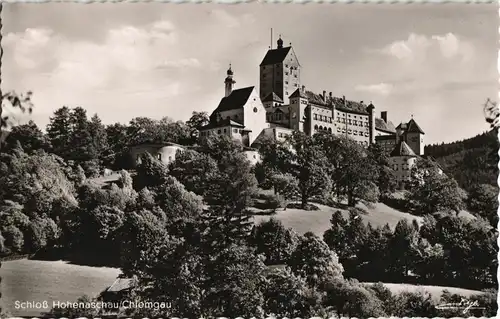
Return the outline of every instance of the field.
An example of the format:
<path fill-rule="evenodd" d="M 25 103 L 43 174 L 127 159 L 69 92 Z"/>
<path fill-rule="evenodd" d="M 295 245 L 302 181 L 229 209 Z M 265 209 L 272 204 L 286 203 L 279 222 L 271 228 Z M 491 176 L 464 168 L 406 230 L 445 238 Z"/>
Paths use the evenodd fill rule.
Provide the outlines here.
<path fill-rule="evenodd" d="M 85 294 L 91 296 L 95 296 L 112 284 L 120 272 L 118 269 L 101 267 L 91 267 L 69 264 L 62 261 L 39 261 L 22 259 L 18 260 L 2 262 L 2 266 L 0 269 L 2 297 L 1 300 L 3 310 L 14 316 L 36 316 L 43 312 L 50 310 L 53 301 L 75 301 L 81 296 Z M 16 309 L 16 301 L 23 302 L 42 302 L 47 301 L 49 308 L 41 309 L 29 308 L 31 309 Z"/>
<path fill-rule="evenodd" d="M 330 219 L 333 213 L 338 210 L 342 212 L 344 217 L 348 217 L 349 213 L 346 209 L 333 208 L 328 206 L 317 204 L 313 204 L 320 209 L 313 212 L 299 209 L 293 209 L 279 210 L 275 215 L 258 215 L 254 216 L 254 222 L 258 223 L 269 220 L 272 217 L 281 221 L 285 227 L 292 228 L 299 233 L 303 234 L 310 231 L 322 238 L 324 232 L 330 228 Z M 410 222 L 415 219 L 419 224 L 423 221 L 421 217 L 402 212 L 392 208 L 382 203 L 377 203 L 368 207 L 363 204 L 359 204 L 356 206 L 365 210 L 369 213 L 361 216 L 365 223 L 370 223 L 374 226 L 383 226 L 388 223 L 392 230 L 401 219 L 406 219 Z M 474 218 L 470 214 L 464 211 L 458 216 L 463 216 L 469 218 Z"/>
<path fill-rule="evenodd" d="M 406 291 L 412 292 L 425 291 L 431 294 L 432 298 L 436 301 L 439 301 L 440 297 L 444 290 L 448 290 L 452 294 L 457 294 L 462 296 L 467 297 L 481 293 L 480 291 L 466 289 L 453 287 L 432 286 L 424 285 L 397 284 L 391 283 L 385 283 L 383 284 L 394 294 Z"/>

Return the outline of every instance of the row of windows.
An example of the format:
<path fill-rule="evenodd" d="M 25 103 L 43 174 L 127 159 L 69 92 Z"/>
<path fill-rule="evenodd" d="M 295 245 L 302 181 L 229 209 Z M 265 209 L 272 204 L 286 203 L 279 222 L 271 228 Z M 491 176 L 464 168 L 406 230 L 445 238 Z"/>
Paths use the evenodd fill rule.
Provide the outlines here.
<path fill-rule="evenodd" d="M 359 136 L 363 136 L 369 137 L 369 132 L 365 132 L 354 130 L 348 129 L 347 132 L 347 134 L 352 135 Z M 317 130 L 321 131 L 325 131 L 332 132 L 332 129 L 326 127 L 315 125 L 314 129 Z M 337 127 L 337 132 L 341 133 L 340 132 L 345 134 L 347 129 L 343 128 Z"/>
<path fill-rule="evenodd" d="M 278 132 L 278 137 L 280 138 L 284 138 L 288 136 L 289 134 L 288 133 Z"/>
<path fill-rule="evenodd" d="M 228 129 L 226 128 L 222 129 L 218 129 L 217 131 L 217 134 L 222 134 L 222 133 L 226 134 L 228 133 Z M 211 131 L 203 131 L 199 134 L 201 134 L 201 136 L 209 136 L 211 133 Z M 232 129 L 233 133 L 240 133 L 240 135 L 243 131 L 242 129 L 238 129 L 234 128 Z"/>
<path fill-rule="evenodd" d="M 313 119 L 316 120 L 322 121 L 325 122 L 332 123 L 332 118 L 330 117 L 328 117 L 324 115 L 320 115 L 315 113 L 314 115 L 313 113 Z"/>
<path fill-rule="evenodd" d="M 324 115 L 317 114 L 313 114 L 313 119 L 325 122 L 332 123 L 332 118 Z M 359 120 L 357 120 L 347 119 L 347 122 L 349 125 L 353 125 L 363 127 L 363 121 Z M 345 123 L 346 119 L 338 117 L 337 120 L 337 122 L 341 123 Z M 364 123 L 364 127 L 369 127 L 369 122 L 365 121 Z"/>
<path fill-rule="evenodd" d="M 363 127 L 363 121 L 359 120 L 357 120 L 347 119 L 347 123 L 351 125 L 353 125 Z M 341 123 L 345 123 L 346 118 L 337 118 L 337 122 Z M 369 122 L 365 121 L 364 123 L 364 127 L 369 127 Z"/>
<path fill-rule="evenodd" d="M 346 115 L 346 113 L 343 113 L 337 112 L 337 117 L 344 116 L 342 117 L 346 117 Z M 359 116 L 360 120 L 363 120 L 363 116 Z M 357 119 L 357 116 L 356 115 L 352 116 L 356 119 Z M 351 114 L 348 114 L 347 116 L 350 117 L 351 117 Z M 366 116 L 364 119 L 366 120 Z"/>
<path fill-rule="evenodd" d="M 401 167 L 402 165 L 401 170 L 404 171 L 409 171 L 410 169 L 408 164 L 402 164 Z M 398 171 L 399 170 L 399 166 L 401 165 L 395 164 L 394 165 L 394 171 Z"/>
<path fill-rule="evenodd" d="M 303 104 L 307 105 L 307 101 L 306 100 L 302 100 L 300 101 L 301 103 L 299 104 Z M 294 99 L 289 103 L 293 104 L 297 104 L 297 100 Z"/>
<path fill-rule="evenodd" d="M 298 70 L 298 69 L 296 66 L 295 69 L 292 65 L 290 68 L 290 70 Z M 281 64 L 275 64 L 276 69 L 277 68 L 280 68 L 281 66 Z M 287 68 L 290 66 L 287 64 L 285 64 L 285 68 Z M 262 65 L 262 69 L 266 69 L 266 68 L 265 64 L 263 67 Z"/>

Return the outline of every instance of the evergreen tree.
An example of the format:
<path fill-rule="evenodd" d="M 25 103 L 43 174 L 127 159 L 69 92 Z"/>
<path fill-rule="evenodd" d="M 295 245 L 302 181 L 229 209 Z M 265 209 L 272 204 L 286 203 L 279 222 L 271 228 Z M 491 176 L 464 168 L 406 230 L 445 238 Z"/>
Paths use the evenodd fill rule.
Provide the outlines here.
<path fill-rule="evenodd" d="M 91 133 L 92 139 L 92 146 L 95 151 L 95 159 L 98 159 L 101 165 L 104 164 L 108 165 L 111 164 L 109 159 L 111 154 L 109 148 L 106 129 L 98 115 L 94 114 L 91 119 L 89 125 L 89 129 Z"/>
<path fill-rule="evenodd" d="M 70 120 L 71 115 L 71 111 L 68 107 L 64 106 L 54 112 L 54 116 L 50 118 L 50 121 L 46 129 L 48 137 L 50 141 L 52 153 L 62 157 L 62 158 L 69 159 L 71 154 L 72 148 L 67 146 L 71 145 L 72 135 L 72 128 Z"/>

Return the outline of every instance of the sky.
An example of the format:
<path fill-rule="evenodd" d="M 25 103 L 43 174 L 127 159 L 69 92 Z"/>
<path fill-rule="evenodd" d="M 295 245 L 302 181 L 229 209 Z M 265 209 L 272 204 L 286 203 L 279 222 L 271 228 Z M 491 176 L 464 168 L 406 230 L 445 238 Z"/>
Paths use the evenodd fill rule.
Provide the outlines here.
<path fill-rule="evenodd" d="M 481 108 L 487 98 L 498 100 L 497 44 L 498 40 L 498 9 L 496 4 L 300 4 L 235 4 L 97 3 L 93 4 L 61 3 L 28 4 L 8 3 L 3 8 L 2 46 L 4 50 L 2 70 L 2 91 L 33 91 L 34 112 L 30 117 L 43 129 L 55 110 L 63 106 L 85 108 L 90 116 L 97 113 L 105 123 L 128 123 L 132 118 L 142 116 L 160 119 L 167 116 L 176 120 L 187 120 L 193 111 L 213 111 L 224 94 L 224 79 L 230 62 L 234 71 L 235 87 L 259 86 L 259 65 L 271 44 L 271 27 L 274 33 L 273 48 L 280 33 L 285 44 L 291 43 L 301 65 L 301 84 L 318 94 L 324 90 L 350 100 L 372 102 L 378 112 L 387 110 L 389 119 L 396 125 L 413 117 L 425 132 L 426 143 L 450 142 L 474 136 L 488 129 Z"/>

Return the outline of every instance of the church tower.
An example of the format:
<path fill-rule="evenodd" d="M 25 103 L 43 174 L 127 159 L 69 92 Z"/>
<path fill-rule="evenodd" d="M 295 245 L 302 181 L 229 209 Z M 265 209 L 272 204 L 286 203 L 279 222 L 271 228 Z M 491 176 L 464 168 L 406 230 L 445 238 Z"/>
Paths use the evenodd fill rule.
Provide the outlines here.
<path fill-rule="evenodd" d="M 234 79 L 233 78 L 233 72 L 231 68 L 231 64 L 230 63 L 229 68 L 227 71 L 227 76 L 224 82 L 225 84 L 225 97 L 228 97 L 231 93 L 233 89 L 234 84 L 236 83 Z"/>
<path fill-rule="evenodd" d="M 298 89 L 301 88 L 300 73 L 301 66 L 291 45 L 284 47 L 281 35 L 277 41 L 277 46 L 274 50 L 271 46 L 260 65 L 260 98 L 263 100 L 274 93 L 283 100 L 285 106 L 289 104 L 289 96 Z"/>

